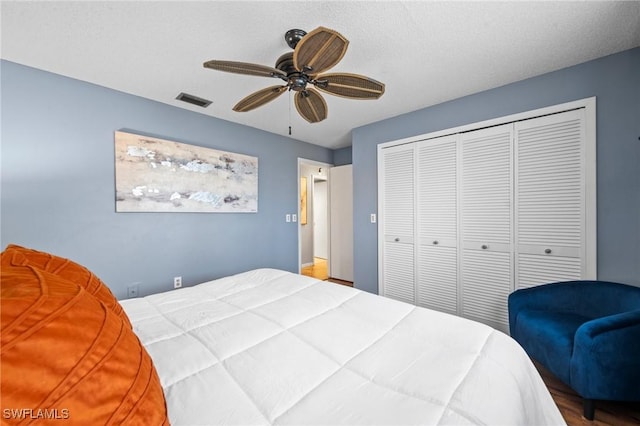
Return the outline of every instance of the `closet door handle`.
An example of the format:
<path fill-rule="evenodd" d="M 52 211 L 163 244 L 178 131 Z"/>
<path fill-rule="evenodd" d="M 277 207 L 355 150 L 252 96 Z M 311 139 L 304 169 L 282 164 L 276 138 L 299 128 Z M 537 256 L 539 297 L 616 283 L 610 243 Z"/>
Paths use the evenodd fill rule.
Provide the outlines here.
<path fill-rule="evenodd" d="M 397 237 L 393 240 L 396 242 L 399 242 L 400 240 L 401 239 Z"/>
<path fill-rule="evenodd" d="M 548 248 L 544 250 L 544 253 L 549 254 L 553 251 L 552 250 Z"/>
<path fill-rule="evenodd" d="M 488 245 L 484 244 L 480 247 L 483 249 L 488 249 Z"/>
<path fill-rule="evenodd" d="M 437 245 L 438 243 L 437 239 L 436 241 L 435 239 L 433 242 L 434 245 Z"/>

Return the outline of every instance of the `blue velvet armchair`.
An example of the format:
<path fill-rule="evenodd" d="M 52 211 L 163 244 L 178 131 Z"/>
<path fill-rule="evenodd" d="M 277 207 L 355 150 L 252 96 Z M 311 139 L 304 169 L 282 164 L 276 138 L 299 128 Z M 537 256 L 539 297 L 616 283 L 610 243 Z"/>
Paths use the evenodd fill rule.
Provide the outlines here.
<path fill-rule="evenodd" d="M 530 357 L 538 362 L 579 394 L 584 400 L 584 416 L 592 421 L 595 410 L 594 400 L 640 401 L 640 287 L 604 281 L 568 281 L 542 285 L 516 291 L 510 294 L 508 301 L 510 334 L 525 350 Z"/>

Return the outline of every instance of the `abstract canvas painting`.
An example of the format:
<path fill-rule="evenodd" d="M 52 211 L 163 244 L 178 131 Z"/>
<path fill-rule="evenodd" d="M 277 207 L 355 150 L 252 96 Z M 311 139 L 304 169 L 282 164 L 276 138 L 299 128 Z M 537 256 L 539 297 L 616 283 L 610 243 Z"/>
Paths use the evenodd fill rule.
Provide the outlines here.
<path fill-rule="evenodd" d="M 258 158 L 251 156 L 212 149 L 124 132 L 115 131 L 115 142 L 116 212 L 257 212 L 258 200 Z"/>

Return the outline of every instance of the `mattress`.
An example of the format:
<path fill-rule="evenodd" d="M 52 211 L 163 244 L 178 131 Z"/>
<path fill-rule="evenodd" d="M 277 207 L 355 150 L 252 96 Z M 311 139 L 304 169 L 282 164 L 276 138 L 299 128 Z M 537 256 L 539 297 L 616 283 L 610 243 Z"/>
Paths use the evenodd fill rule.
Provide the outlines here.
<path fill-rule="evenodd" d="M 121 302 L 138 336 L 152 357 L 164 390 L 170 419 L 173 425 L 363 425 L 560 425 L 565 423 L 540 376 L 520 346 L 510 337 L 483 324 L 371 294 L 348 287 L 274 269 L 258 269 L 189 287 Z"/>

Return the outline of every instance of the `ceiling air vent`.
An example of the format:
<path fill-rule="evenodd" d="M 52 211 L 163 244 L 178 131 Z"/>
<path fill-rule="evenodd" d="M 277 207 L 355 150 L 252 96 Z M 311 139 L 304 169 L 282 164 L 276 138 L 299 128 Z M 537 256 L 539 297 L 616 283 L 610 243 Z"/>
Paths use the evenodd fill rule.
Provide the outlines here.
<path fill-rule="evenodd" d="M 195 105 L 205 108 L 209 106 L 209 105 L 213 102 L 208 100 L 198 97 L 182 92 L 175 99 L 179 100 Z"/>

